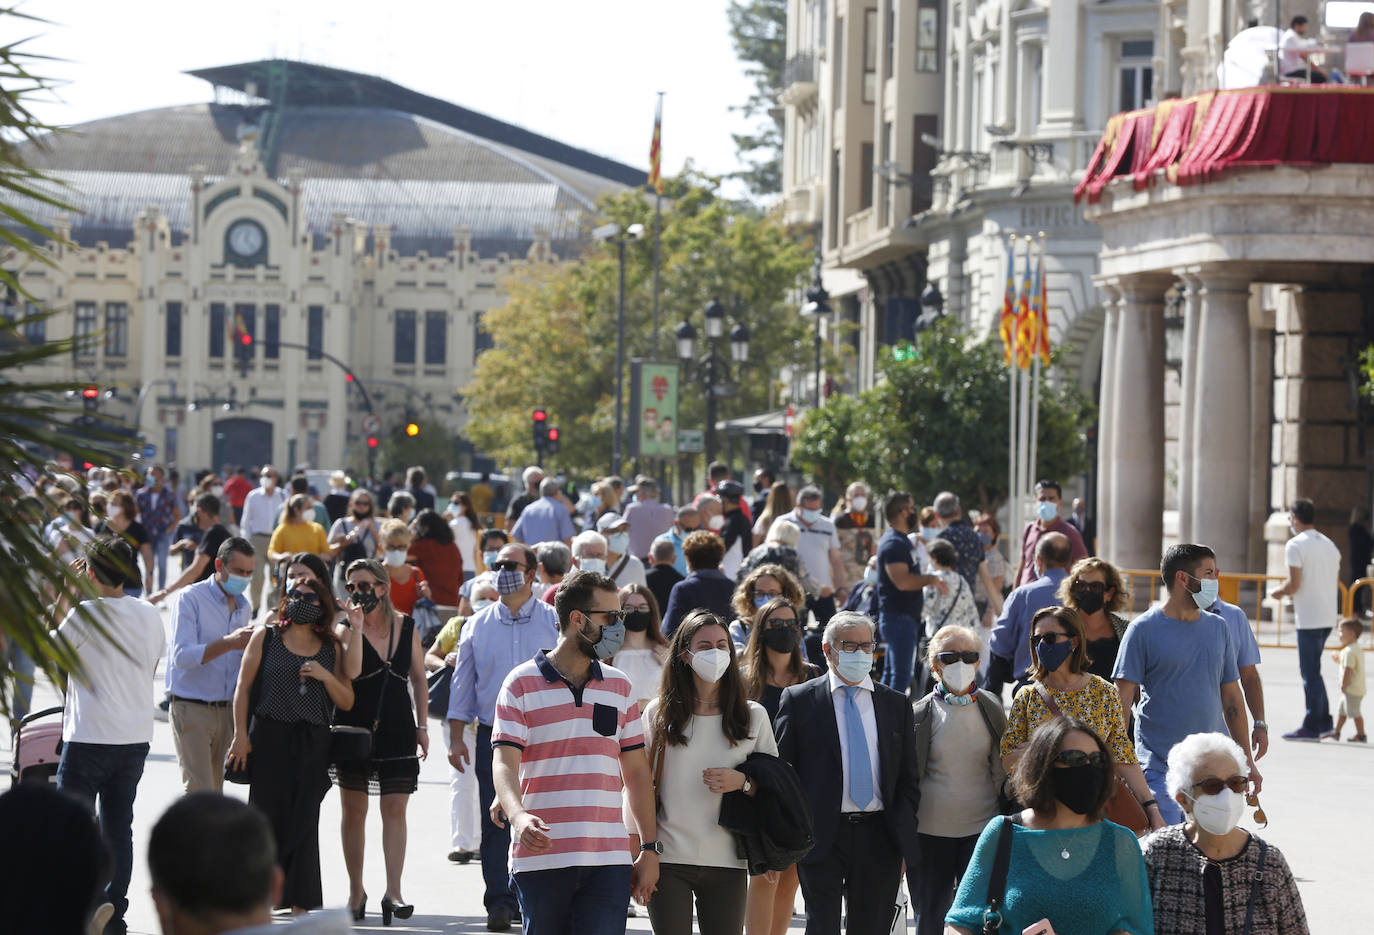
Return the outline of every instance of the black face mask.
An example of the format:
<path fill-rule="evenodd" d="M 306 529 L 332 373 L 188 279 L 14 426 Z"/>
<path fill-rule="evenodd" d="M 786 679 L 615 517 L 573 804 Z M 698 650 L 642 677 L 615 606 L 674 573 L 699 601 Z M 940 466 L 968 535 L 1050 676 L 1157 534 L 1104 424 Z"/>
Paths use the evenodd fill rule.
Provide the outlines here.
<path fill-rule="evenodd" d="M 1086 763 L 1080 766 L 1070 767 L 1051 767 L 1051 773 L 1055 798 L 1075 813 L 1082 815 L 1088 815 L 1098 803 L 1106 780 L 1105 770 L 1090 763 Z"/>
<path fill-rule="evenodd" d="M 625 623 L 626 629 L 632 632 L 642 632 L 647 631 L 651 621 L 651 613 L 647 610 L 638 610 L 636 611 L 628 612 L 625 617 Z"/>
<path fill-rule="evenodd" d="M 1080 611 L 1085 614 L 1093 614 L 1101 610 L 1105 604 L 1105 594 L 1091 590 L 1073 590 L 1071 594 Z"/>
<path fill-rule="evenodd" d="M 312 626 L 318 622 L 323 614 L 323 609 L 319 603 L 307 601 L 302 599 L 289 600 L 283 612 L 283 618 L 292 624 L 308 626 Z"/>
<path fill-rule="evenodd" d="M 371 514 L 371 508 L 365 509 L 357 509 L 353 510 L 354 517 L 358 519 L 363 519 L 369 517 Z"/>
<path fill-rule="evenodd" d="M 759 482 L 754 482 L 752 486 L 755 493 L 761 493 L 763 489 L 763 485 Z"/>
<path fill-rule="evenodd" d="M 762 635 L 763 642 L 767 648 L 780 653 L 791 653 L 797 648 L 800 642 L 800 635 L 799 631 L 791 627 L 766 629 Z"/>
<path fill-rule="evenodd" d="M 379 605 L 380 599 L 376 592 L 359 590 L 354 592 L 352 596 L 353 603 L 360 607 L 365 614 L 371 613 Z"/>

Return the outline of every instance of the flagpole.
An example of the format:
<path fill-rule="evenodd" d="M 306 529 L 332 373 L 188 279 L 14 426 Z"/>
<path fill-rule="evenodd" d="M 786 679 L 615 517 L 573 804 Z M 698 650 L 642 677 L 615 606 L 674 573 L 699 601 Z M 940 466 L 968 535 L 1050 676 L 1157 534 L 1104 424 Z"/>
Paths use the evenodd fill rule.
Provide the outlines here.
<path fill-rule="evenodd" d="M 1020 533 L 1018 506 L 1020 489 L 1016 455 L 1017 447 L 1017 390 L 1015 348 L 1015 327 L 1013 322 L 1012 340 L 1007 349 L 1008 382 L 1009 386 L 1008 491 L 1008 538 Z M 1008 249 L 1011 257 L 1012 279 L 1014 283 L 1014 263 L 1017 235 L 1012 233 Z"/>
<path fill-rule="evenodd" d="M 1026 502 L 1031 501 L 1030 488 L 1033 482 L 1029 475 L 1031 467 L 1028 463 L 1029 395 L 1030 390 L 1028 370 L 1019 367 L 1018 362 L 1020 389 L 1019 393 L 1018 446 L 1019 478 L 1020 476 L 1019 495 Z M 1026 272 L 1029 273 L 1031 246 L 1032 237 L 1026 237 Z M 1029 285 L 1023 282 L 1023 288 L 1029 290 Z M 1018 324 L 1018 338 L 1022 329 Z M 1029 295 L 1024 299 L 1029 304 Z"/>
<path fill-rule="evenodd" d="M 652 304 L 653 338 L 653 357 L 657 361 L 659 353 L 660 321 L 660 251 L 661 229 L 661 209 L 662 195 L 659 186 L 655 186 L 656 197 L 655 204 L 653 255 L 653 300 Z M 658 121 L 661 125 L 662 106 L 665 92 L 658 92 Z"/>
<path fill-rule="evenodd" d="M 1040 348 L 1044 339 L 1040 332 L 1041 327 L 1048 328 L 1048 313 L 1040 299 L 1046 294 L 1044 260 L 1045 242 L 1046 234 L 1042 230 L 1039 234 L 1040 242 L 1040 254 L 1038 272 L 1039 285 L 1036 300 L 1041 307 L 1037 313 L 1036 340 L 1034 350 L 1030 434 L 1030 446 L 1029 459 L 1031 476 L 1035 474 L 1037 467 L 1038 429 L 1041 359 Z"/>

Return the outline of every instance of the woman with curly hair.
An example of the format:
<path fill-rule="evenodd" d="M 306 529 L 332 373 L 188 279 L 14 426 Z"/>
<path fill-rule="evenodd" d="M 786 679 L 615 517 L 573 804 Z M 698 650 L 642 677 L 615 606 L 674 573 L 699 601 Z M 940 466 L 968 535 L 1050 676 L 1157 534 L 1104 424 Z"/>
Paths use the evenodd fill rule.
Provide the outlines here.
<path fill-rule="evenodd" d="M 1088 672 L 1110 681 L 1119 647 L 1129 621 L 1116 612 L 1127 609 L 1128 601 L 1120 573 L 1112 564 L 1098 557 L 1088 557 L 1077 562 L 1059 587 L 1057 598 L 1064 605 L 1077 611 L 1083 620 L 1089 664 Z"/>
<path fill-rule="evenodd" d="M 783 565 L 765 564 L 752 569 L 732 594 L 731 605 L 737 616 L 730 625 L 730 634 L 738 650 L 742 650 L 747 645 L 754 620 L 763 605 L 774 599 L 783 598 L 795 608 L 804 606 L 806 598 L 796 578 Z"/>

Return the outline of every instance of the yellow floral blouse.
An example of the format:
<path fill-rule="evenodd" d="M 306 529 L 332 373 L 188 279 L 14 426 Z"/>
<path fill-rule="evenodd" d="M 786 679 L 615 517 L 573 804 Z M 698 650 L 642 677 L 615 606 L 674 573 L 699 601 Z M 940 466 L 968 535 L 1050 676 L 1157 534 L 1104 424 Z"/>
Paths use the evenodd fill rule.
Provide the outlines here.
<path fill-rule="evenodd" d="M 1118 763 L 1129 765 L 1138 763 L 1133 746 L 1125 730 L 1118 691 L 1113 684 L 1095 675 L 1090 675 L 1088 684 L 1082 689 L 1072 692 L 1061 692 L 1045 686 L 1064 714 L 1074 717 L 1090 725 L 1103 741 Z M 1036 728 L 1052 717 L 1040 694 L 1036 683 L 1031 683 L 1016 693 L 1001 744 L 1001 752 L 1004 757 L 1018 746 L 1027 741 Z"/>

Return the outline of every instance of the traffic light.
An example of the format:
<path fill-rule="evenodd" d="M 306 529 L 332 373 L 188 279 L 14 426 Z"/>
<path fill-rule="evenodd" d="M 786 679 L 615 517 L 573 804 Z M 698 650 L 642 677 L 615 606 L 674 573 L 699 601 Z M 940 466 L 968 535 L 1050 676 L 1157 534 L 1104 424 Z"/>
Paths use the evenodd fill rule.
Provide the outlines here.
<path fill-rule="evenodd" d="M 405 426 L 405 434 L 409 437 L 417 437 L 420 431 L 418 424 L 412 421 Z"/>
<path fill-rule="evenodd" d="M 252 328 L 241 312 L 236 311 L 234 317 L 234 333 L 235 355 L 241 375 L 246 377 L 248 373 L 254 354 Z"/>
<path fill-rule="evenodd" d="M 533 444 L 537 454 L 542 452 L 547 448 L 548 436 L 547 412 L 544 407 L 534 408 L 532 414 Z"/>
<path fill-rule="evenodd" d="M 558 453 L 561 433 L 558 426 L 548 427 L 547 434 L 546 453 L 550 455 L 555 455 Z"/>
<path fill-rule="evenodd" d="M 375 436 L 367 436 L 367 443 L 368 447 L 372 449 L 376 449 L 379 445 L 379 439 Z"/>
<path fill-rule="evenodd" d="M 86 410 L 93 410 L 98 408 L 99 400 L 99 391 L 97 387 L 93 385 L 87 385 L 81 392 L 83 399 L 83 405 Z"/>

